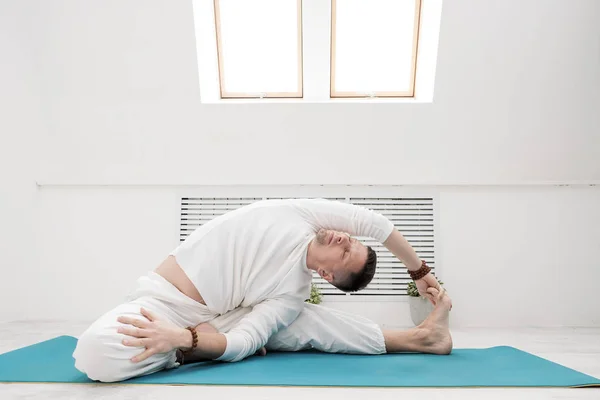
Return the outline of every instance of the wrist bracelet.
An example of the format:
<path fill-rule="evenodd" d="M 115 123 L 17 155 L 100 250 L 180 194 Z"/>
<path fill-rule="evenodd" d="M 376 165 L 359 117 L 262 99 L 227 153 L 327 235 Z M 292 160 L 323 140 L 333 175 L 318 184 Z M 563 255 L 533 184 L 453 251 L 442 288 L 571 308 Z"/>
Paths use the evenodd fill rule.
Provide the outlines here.
<path fill-rule="evenodd" d="M 196 347 L 198 342 L 197 333 L 195 329 L 195 328 L 190 327 L 186 327 L 185 329 L 190 331 L 192 335 L 192 347 L 188 350 L 184 351 L 180 349 L 181 348 L 176 349 L 176 362 L 180 365 L 184 365 L 185 363 L 185 358 L 186 354 L 193 352 Z"/>
<path fill-rule="evenodd" d="M 420 269 L 419 269 L 415 271 L 408 271 L 409 274 L 414 281 L 421 279 L 427 275 L 431 270 L 431 269 L 426 263 L 424 260 L 422 260 Z"/>
<path fill-rule="evenodd" d="M 196 347 L 197 347 L 198 339 L 196 330 L 192 327 L 186 327 L 185 329 L 189 330 L 191 332 L 192 336 L 192 347 L 184 353 L 193 352 Z"/>

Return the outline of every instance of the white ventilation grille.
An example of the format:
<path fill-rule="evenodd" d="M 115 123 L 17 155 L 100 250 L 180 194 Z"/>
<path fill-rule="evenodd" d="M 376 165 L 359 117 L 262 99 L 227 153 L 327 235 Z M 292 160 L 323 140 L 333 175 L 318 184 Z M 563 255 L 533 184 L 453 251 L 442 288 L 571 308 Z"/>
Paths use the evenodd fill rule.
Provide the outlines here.
<path fill-rule="evenodd" d="M 327 199 L 348 202 L 371 209 L 387 217 L 403 235 L 415 250 L 420 258 L 425 260 L 435 272 L 434 245 L 434 222 L 433 199 L 428 197 L 412 197 L 366 198 L 352 197 L 346 198 L 340 197 L 334 198 L 330 197 Z M 281 199 L 285 197 L 222 197 L 218 198 L 200 197 L 187 197 L 181 199 L 181 218 L 180 241 L 184 241 L 195 229 L 214 218 L 241 207 L 261 200 L 272 199 Z M 404 265 L 380 243 L 370 238 L 356 237 L 361 241 L 375 250 L 378 256 L 377 271 L 373 280 L 364 290 L 350 295 L 354 296 L 375 295 L 379 296 L 394 295 L 406 295 L 407 285 L 411 280 Z M 347 295 L 314 274 L 314 282 L 324 295 Z"/>
<path fill-rule="evenodd" d="M 195 229 L 213 219 L 228 212 L 264 199 L 262 198 L 248 197 L 238 198 L 209 198 L 203 197 L 201 198 L 182 198 L 181 203 L 181 215 L 180 242 L 184 241 Z"/>

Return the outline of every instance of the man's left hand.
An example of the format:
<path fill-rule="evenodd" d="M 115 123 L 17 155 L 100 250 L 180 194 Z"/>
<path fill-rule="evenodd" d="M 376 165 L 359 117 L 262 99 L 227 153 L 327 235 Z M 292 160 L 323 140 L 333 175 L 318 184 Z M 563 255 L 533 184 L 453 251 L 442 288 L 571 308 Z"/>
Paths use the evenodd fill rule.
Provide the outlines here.
<path fill-rule="evenodd" d="M 420 295 L 425 298 L 429 299 L 432 304 L 435 305 L 435 297 L 430 293 L 428 291 L 429 288 L 432 287 L 440 291 L 441 287 L 439 283 L 435 277 L 430 272 L 424 277 L 414 282 L 417 288 Z"/>
<path fill-rule="evenodd" d="M 135 363 L 142 361 L 155 354 L 169 352 L 176 348 L 181 347 L 187 332 L 185 329 L 178 327 L 169 322 L 158 319 L 155 314 L 141 307 L 141 313 L 147 320 L 138 319 L 122 316 L 117 319 L 120 323 L 129 325 L 118 328 L 118 332 L 129 336 L 122 341 L 123 345 L 134 347 L 144 347 L 146 351 L 130 359 Z"/>

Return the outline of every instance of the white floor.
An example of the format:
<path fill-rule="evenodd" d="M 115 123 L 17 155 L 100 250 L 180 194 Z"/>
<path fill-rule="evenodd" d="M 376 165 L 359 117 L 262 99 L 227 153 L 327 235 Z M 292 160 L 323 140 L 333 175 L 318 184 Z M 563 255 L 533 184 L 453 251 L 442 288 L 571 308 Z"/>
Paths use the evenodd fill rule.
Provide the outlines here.
<path fill-rule="evenodd" d="M 352 400 L 423 399 L 525 399 L 600 399 L 600 388 L 577 389 L 416 389 L 394 388 L 390 389 L 348 388 L 280 388 L 258 387 L 123 385 L 31 384 L 0 384 L 0 399 L 140 399 L 147 400 L 175 398 L 213 399 L 217 398 L 274 399 L 300 399 L 309 400 L 322 398 Z M 587 374 L 600 378 L 600 328 L 568 328 L 552 329 L 529 328 L 525 329 L 472 329 L 452 330 L 456 348 L 470 348 L 508 345 L 516 347 Z M 38 322 L 0 323 L 0 353 L 5 352 L 64 334 L 77 336 L 86 328 L 86 324 Z M 315 371 L 315 373 L 328 373 L 325 371 Z"/>

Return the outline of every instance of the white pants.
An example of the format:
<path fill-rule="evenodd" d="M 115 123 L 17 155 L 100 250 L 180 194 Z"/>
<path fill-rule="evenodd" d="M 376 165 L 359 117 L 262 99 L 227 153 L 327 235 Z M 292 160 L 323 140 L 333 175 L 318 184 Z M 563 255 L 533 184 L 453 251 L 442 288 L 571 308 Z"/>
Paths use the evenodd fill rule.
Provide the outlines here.
<path fill-rule="evenodd" d="M 208 322 L 220 332 L 225 333 L 235 326 L 243 316 L 250 312 L 252 308 L 238 308 L 222 315 L 213 313 L 205 306 L 184 295 L 160 275 L 152 272 L 139 279 L 137 288 L 129 298 L 129 302 L 120 305 L 102 316 L 89 327 L 80 337 L 73 355 L 76 368 L 87 375 L 90 379 L 106 382 L 119 381 L 156 372 L 160 370 L 178 367 L 175 350 L 165 353 L 156 354 L 139 363 L 134 363 L 129 360 L 144 351 L 142 348 L 131 347 L 121 344 L 126 335 L 117 333 L 118 327 L 124 325 L 116 321 L 119 316 L 126 316 L 144 318 L 140 313 L 141 306 L 180 327 L 193 326 Z M 304 309 L 293 323 L 272 336 L 265 347 L 271 351 L 297 351 L 311 349 L 334 353 L 369 354 L 385 354 L 385 345 L 382 332 L 378 325 L 367 319 L 343 312 L 316 305 L 306 303 Z"/>

